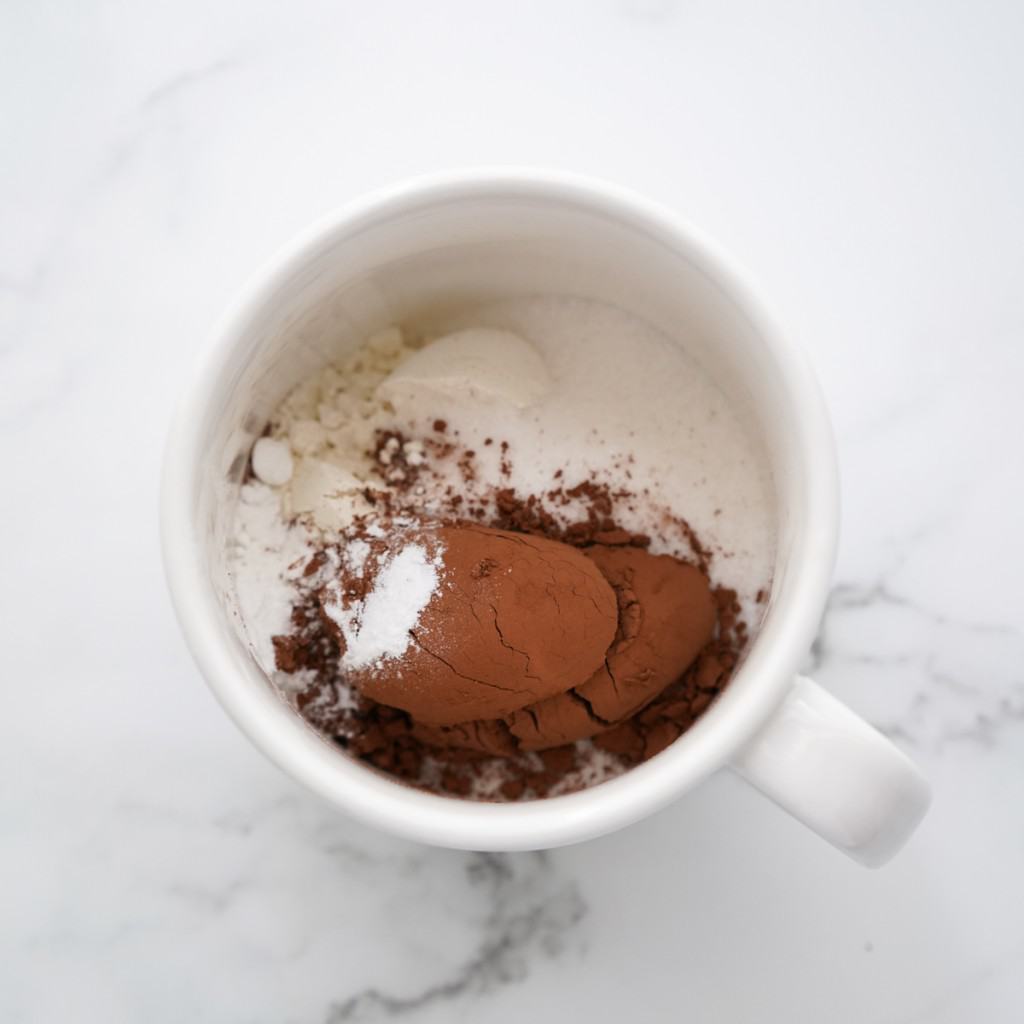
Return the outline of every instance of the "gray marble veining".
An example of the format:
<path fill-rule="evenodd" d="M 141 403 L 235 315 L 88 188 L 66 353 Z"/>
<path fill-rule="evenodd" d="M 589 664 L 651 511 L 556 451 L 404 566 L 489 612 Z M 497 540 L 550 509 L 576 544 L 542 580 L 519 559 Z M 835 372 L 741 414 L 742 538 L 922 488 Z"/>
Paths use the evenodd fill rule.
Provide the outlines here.
<path fill-rule="evenodd" d="M 662 2 L 528 4 L 259 2 L 238 8 L 185 2 L 175 5 L 7 4 L 0 13 L 0 224 L 0 424 L 4 704 L 0 738 L 0 1020 L 295 1023 L 739 1020 L 849 1024 L 1010 1024 L 1024 1018 L 1024 884 L 1024 633 L 1020 382 L 1023 378 L 1024 136 L 1018 114 L 1024 20 L 1019 5 L 707 6 Z M 835 586 L 807 671 L 911 751 L 935 782 L 936 802 L 920 833 L 892 865 L 874 874 L 850 865 L 731 776 L 718 776 L 668 810 L 613 837 L 550 853 L 493 856 L 417 848 L 353 825 L 284 778 L 245 743 L 203 687 L 179 637 L 164 591 L 155 532 L 159 460 L 169 413 L 217 313 L 260 261 L 316 215 L 381 182 L 446 165 L 525 162 L 566 167 L 618 180 L 670 205 L 718 237 L 754 271 L 784 327 L 810 348 L 834 415 L 843 470 L 843 538 Z"/>

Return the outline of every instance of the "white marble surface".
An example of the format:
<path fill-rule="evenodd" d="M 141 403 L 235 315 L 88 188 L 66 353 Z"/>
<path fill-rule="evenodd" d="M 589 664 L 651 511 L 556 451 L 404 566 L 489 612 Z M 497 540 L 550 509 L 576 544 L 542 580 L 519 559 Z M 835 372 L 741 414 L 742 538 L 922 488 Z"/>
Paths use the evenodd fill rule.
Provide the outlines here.
<path fill-rule="evenodd" d="M 1001 1024 L 1024 1020 L 1024 633 L 1020 384 L 1024 378 L 1023 9 L 1014 3 L 722 4 L 644 0 L 565 3 L 14 3 L 0 8 L 0 418 L 4 703 L 0 727 L 0 1018 L 6 1022 L 504 1022 L 536 1020 Z M 418 848 L 355 827 L 282 776 L 241 738 L 215 705 L 183 648 L 163 586 L 156 535 L 158 460 L 171 405 L 215 315 L 249 271 L 307 221 L 366 188 L 415 172 L 463 163 L 546 163 L 615 178 L 674 206 L 722 240 L 760 279 L 784 324 L 811 348 L 835 416 L 844 475 L 844 530 L 835 590 L 814 660 L 817 678 L 910 749 L 935 782 L 936 805 L 916 838 L 891 866 L 873 874 L 847 862 L 730 777 L 721 776 L 658 817 L 601 841 L 544 855 L 478 856 Z"/>

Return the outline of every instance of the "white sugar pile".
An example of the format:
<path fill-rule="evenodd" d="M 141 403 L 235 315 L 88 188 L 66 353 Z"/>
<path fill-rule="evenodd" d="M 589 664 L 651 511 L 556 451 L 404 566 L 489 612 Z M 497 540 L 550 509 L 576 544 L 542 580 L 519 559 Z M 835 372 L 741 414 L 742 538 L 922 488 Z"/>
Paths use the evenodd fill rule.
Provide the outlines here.
<path fill-rule="evenodd" d="M 445 437 L 474 452 L 476 489 L 511 487 L 521 495 L 546 494 L 556 476 L 567 485 L 592 478 L 635 495 L 614 509 L 622 528 L 652 536 L 651 551 L 686 558 L 695 554 L 677 531 L 665 530 L 665 511 L 684 518 L 713 555 L 713 582 L 736 589 L 752 626 L 760 612 L 755 597 L 770 582 L 776 530 L 771 478 L 762 446 L 719 387 L 679 344 L 640 319 L 606 303 L 556 296 L 514 298 L 476 307 L 429 326 L 430 345 L 393 327 L 375 334 L 359 349 L 301 383 L 284 401 L 272 420 L 272 437 L 259 442 L 269 482 L 279 486 L 284 516 L 306 516 L 323 531 L 338 531 L 369 509 L 362 492 L 392 472 L 400 483 L 401 463 L 418 467 L 426 459 L 419 437 L 430 436 L 435 422 L 446 422 Z M 436 511 L 434 501 L 445 487 L 465 488 L 457 460 L 435 461 L 417 497 L 424 512 Z M 374 460 L 377 431 L 396 428 L 413 439 L 402 443 L 392 437 Z M 579 506 L 550 509 L 566 525 L 580 516 Z M 440 366 L 434 353 L 453 349 Z"/>
<path fill-rule="evenodd" d="M 430 553 L 421 544 L 408 544 L 389 557 L 377 571 L 370 592 L 361 600 L 344 604 L 341 582 L 335 580 L 327 585 L 324 611 L 341 631 L 346 643 L 341 663 L 343 668 L 354 671 L 377 666 L 388 660 L 399 658 L 406 652 L 421 615 L 437 589 L 442 563 L 441 550 Z"/>
<path fill-rule="evenodd" d="M 754 598 L 771 581 L 776 529 L 772 478 L 761 442 L 720 387 L 685 350 L 685 333 L 676 341 L 637 317 L 605 303 L 562 296 L 512 298 L 476 307 L 430 325 L 431 333 L 446 334 L 481 324 L 511 332 L 529 341 L 541 355 L 551 382 L 545 394 L 525 408 L 511 402 L 472 403 L 454 394 L 445 401 L 433 394 L 395 409 L 400 426 L 408 435 L 426 432 L 433 417 L 443 417 L 462 445 L 476 451 L 479 483 L 514 488 L 520 495 L 546 494 L 556 473 L 569 485 L 592 477 L 636 494 L 639 500 L 617 504 L 614 517 L 622 528 L 652 536 L 651 552 L 687 557 L 663 522 L 664 509 L 685 519 L 712 554 L 711 572 L 714 583 L 736 589 L 751 626 L 761 612 Z M 500 440 L 509 443 L 506 473 L 502 473 Z"/>

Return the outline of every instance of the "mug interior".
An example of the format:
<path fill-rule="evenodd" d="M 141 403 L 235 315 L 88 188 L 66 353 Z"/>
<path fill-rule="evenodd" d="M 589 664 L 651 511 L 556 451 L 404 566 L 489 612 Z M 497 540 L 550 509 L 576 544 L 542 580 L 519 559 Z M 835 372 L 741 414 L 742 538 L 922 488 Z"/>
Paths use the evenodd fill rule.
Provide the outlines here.
<path fill-rule="evenodd" d="M 347 810 L 414 839 L 478 849 L 510 849 L 557 845 L 610 830 L 651 811 L 721 764 L 783 696 L 821 613 L 834 542 L 830 437 L 813 382 L 801 359 L 775 336 L 745 291 L 708 248 L 661 213 L 606 189 L 540 180 L 515 179 L 452 183 L 401 190 L 351 209 L 311 235 L 258 281 L 230 317 L 183 413 L 185 442 L 169 451 L 168 482 L 186 502 L 190 550 L 180 552 L 168 538 L 168 569 L 186 632 L 208 680 L 234 718 L 281 765 Z M 681 345 L 711 376 L 762 443 L 771 471 L 778 524 L 774 574 L 766 616 L 749 654 L 722 696 L 687 733 L 659 756 L 592 790 L 521 804 L 474 803 L 415 791 L 352 760 L 316 734 L 280 699 L 250 654 L 241 625 L 227 558 L 232 517 L 250 448 L 279 402 L 295 384 L 384 326 L 399 323 L 425 324 L 465 307 L 500 298 L 553 293 L 609 302 L 651 323 Z M 193 593 L 184 612 L 172 562 L 179 559 Z"/>

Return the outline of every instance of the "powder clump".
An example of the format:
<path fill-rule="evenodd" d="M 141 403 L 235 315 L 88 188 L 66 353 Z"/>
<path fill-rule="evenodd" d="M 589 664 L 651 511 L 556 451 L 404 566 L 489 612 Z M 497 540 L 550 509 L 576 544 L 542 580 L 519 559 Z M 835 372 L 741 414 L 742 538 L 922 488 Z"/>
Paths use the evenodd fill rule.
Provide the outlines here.
<path fill-rule="evenodd" d="M 405 654 L 424 610 L 437 590 L 443 548 L 435 546 L 432 555 L 422 544 L 409 544 L 388 556 L 374 576 L 373 585 L 359 600 L 351 600 L 351 589 L 347 589 L 338 581 L 329 582 L 320 592 L 321 609 L 336 631 L 336 638 L 343 650 L 340 668 L 351 673 L 372 668 L 381 670 L 385 663 L 399 659 Z M 350 571 L 356 567 L 360 576 L 364 572 L 369 549 L 365 541 L 357 541 L 355 554 L 346 561 Z"/>

